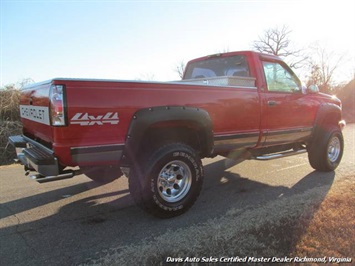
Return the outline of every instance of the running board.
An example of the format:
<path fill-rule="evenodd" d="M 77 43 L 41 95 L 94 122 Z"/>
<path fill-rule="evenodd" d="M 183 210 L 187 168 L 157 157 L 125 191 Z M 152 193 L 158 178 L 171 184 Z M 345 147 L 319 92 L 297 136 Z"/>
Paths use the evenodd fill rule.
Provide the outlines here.
<path fill-rule="evenodd" d="M 55 181 L 72 178 L 76 175 L 77 175 L 81 174 L 80 170 L 70 170 L 63 172 L 63 173 L 56 176 L 43 176 L 39 174 L 34 175 L 30 175 L 30 179 L 37 181 L 39 183 L 43 183 Z"/>
<path fill-rule="evenodd" d="M 301 150 L 281 152 L 279 153 L 268 154 L 254 157 L 254 159 L 259 160 L 269 160 L 281 158 L 290 156 L 300 154 L 306 153 L 308 151 L 305 149 L 301 149 Z"/>

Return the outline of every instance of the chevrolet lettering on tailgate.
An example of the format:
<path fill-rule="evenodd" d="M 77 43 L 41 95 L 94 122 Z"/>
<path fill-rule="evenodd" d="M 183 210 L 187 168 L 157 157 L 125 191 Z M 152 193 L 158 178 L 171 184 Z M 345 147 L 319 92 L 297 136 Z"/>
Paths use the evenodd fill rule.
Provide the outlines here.
<path fill-rule="evenodd" d="M 20 105 L 20 114 L 22 118 L 24 118 L 40 123 L 48 125 L 50 125 L 49 120 L 49 108 L 47 107 L 36 106 Z"/>

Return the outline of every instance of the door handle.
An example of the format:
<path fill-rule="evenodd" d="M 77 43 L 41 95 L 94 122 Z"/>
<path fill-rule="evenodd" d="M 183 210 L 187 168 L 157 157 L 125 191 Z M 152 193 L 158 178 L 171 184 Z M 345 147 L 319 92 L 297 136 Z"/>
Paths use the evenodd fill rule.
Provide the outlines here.
<path fill-rule="evenodd" d="M 268 101 L 268 105 L 271 106 L 276 106 L 277 105 L 276 101 Z"/>

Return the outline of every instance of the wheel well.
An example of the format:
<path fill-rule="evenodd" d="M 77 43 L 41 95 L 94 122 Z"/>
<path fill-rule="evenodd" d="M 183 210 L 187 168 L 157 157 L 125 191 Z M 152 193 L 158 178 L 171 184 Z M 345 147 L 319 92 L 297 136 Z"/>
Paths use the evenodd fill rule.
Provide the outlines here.
<path fill-rule="evenodd" d="M 154 125 L 149 128 L 145 131 L 144 136 L 140 144 L 141 149 L 144 151 L 150 151 L 170 142 L 180 142 L 185 144 L 191 147 L 199 153 L 201 157 L 204 157 L 206 150 L 204 147 L 204 135 L 202 130 L 193 126 L 184 126 L 164 127 L 161 125 Z"/>
<path fill-rule="evenodd" d="M 331 126 L 335 126 L 339 127 L 339 123 L 341 120 L 341 109 L 338 105 L 327 103 L 326 104 L 322 104 L 319 109 L 317 115 L 315 122 L 315 128 L 321 128 L 325 129 L 331 127 Z"/>
<path fill-rule="evenodd" d="M 211 155 L 213 150 L 213 128 L 211 119 L 207 111 L 199 108 L 180 106 L 162 106 L 143 109 L 136 112 L 133 117 L 127 133 L 124 152 L 122 156 L 121 165 L 128 166 L 134 161 L 138 161 L 142 159 L 148 154 L 159 146 L 172 142 L 180 142 L 190 146 L 199 154 L 201 158 Z"/>
<path fill-rule="evenodd" d="M 338 124 L 341 119 L 340 114 L 336 112 L 329 112 L 331 113 L 324 114 L 322 118 L 318 123 L 318 127 L 319 126 L 323 128 L 326 128 L 330 126 L 338 126 Z"/>
<path fill-rule="evenodd" d="M 328 110 L 329 111 L 325 111 L 317 118 L 313 133 L 311 139 L 307 142 L 307 146 L 310 146 L 318 137 L 330 128 L 335 126 L 339 128 L 339 122 L 341 119 L 341 115 L 340 113 L 336 111 Z"/>

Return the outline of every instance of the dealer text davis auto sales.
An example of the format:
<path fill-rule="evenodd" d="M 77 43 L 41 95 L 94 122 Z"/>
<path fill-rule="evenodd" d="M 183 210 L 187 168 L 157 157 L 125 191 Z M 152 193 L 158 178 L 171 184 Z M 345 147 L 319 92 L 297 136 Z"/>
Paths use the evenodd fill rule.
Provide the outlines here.
<path fill-rule="evenodd" d="M 165 262 L 170 263 L 184 263 L 188 262 L 193 263 L 293 263 L 338 263 L 336 264 L 343 263 L 351 263 L 353 258 L 345 257 L 347 258 L 329 257 L 321 257 L 317 258 L 307 257 L 286 257 L 288 256 L 282 257 L 248 257 L 250 256 L 241 257 L 237 256 L 233 257 L 215 257 L 212 256 L 208 257 L 179 257 L 175 258 L 171 257 L 167 257 Z"/>

